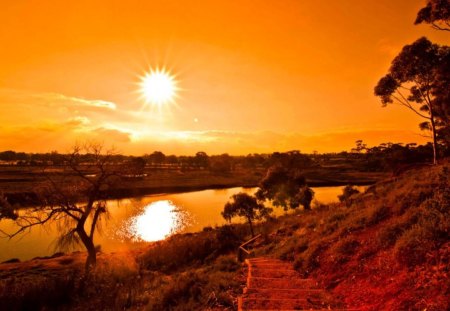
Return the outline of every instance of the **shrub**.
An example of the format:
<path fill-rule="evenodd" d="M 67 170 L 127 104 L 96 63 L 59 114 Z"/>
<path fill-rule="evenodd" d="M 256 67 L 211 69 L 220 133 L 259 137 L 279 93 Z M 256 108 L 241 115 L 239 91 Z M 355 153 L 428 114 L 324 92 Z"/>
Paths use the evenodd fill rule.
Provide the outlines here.
<path fill-rule="evenodd" d="M 443 244 L 448 242 L 448 236 L 450 229 L 450 190 L 448 186 L 448 175 L 441 174 L 440 181 L 432 198 L 425 200 L 421 206 L 414 210 L 413 214 L 409 215 L 410 219 L 417 222 L 399 238 L 395 246 L 395 254 L 398 261 L 410 267 L 417 265 L 424 262 L 428 253 L 437 249 Z"/>
<path fill-rule="evenodd" d="M 387 248 L 394 245 L 399 237 L 405 229 L 405 224 L 401 223 L 395 223 L 384 227 L 378 232 L 377 237 L 377 243 L 380 248 Z"/>
<path fill-rule="evenodd" d="M 152 270 L 171 271 L 181 268 L 186 265 L 193 264 L 201 264 L 209 262 L 220 255 L 231 251 L 235 251 L 241 242 L 244 236 L 242 226 L 222 226 L 213 231 L 205 231 L 193 234 L 176 235 L 167 240 L 156 243 L 140 257 L 141 264 L 144 268 Z"/>
<path fill-rule="evenodd" d="M 352 255 L 356 252 L 356 250 L 360 245 L 360 244 L 355 238 L 351 237 L 347 237 L 339 241 L 334 245 L 333 249 L 330 250 L 330 254 L 334 260 L 338 263 L 342 263 L 347 262 Z"/>
<path fill-rule="evenodd" d="M 298 270 L 302 275 L 307 276 L 314 270 L 320 266 L 320 257 L 323 252 L 328 248 L 328 244 L 323 241 L 318 241 L 315 243 L 313 243 L 294 261 L 294 269 Z"/>
<path fill-rule="evenodd" d="M 431 232 L 425 228 L 419 225 L 415 225 L 405 232 L 396 243 L 395 251 L 395 255 L 399 263 L 403 264 L 409 267 L 411 267 L 424 262 L 426 258 L 424 257 L 428 252 L 435 248 L 435 242 L 433 241 Z"/>
<path fill-rule="evenodd" d="M 343 192 L 341 195 L 338 195 L 338 198 L 340 202 L 346 202 L 347 207 L 348 206 L 351 204 L 351 200 L 355 195 L 360 193 L 359 190 L 358 190 L 351 185 L 348 185 L 344 187 Z"/>

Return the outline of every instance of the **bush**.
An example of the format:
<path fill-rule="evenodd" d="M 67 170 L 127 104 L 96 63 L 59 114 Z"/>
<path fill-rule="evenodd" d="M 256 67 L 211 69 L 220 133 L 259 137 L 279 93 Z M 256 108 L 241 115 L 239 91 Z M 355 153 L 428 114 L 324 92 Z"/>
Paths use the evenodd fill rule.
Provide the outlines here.
<path fill-rule="evenodd" d="M 320 257 L 324 251 L 328 248 L 328 244 L 323 241 L 319 241 L 310 245 L 309 245 L 308 249 L 303 252 L 294 262 L 294 269 L 298 270 L 302 274 L 306 277 L 314 270 L 320 266 Z"/>
<path fill-rule="evenodd" d="M 395 223 L 384 227 L 378 232 L 377 237 L 377 243 L 380 248 L 387 248 L 394 245 L 399 237 L 405 229 L 405 224 L 401 223 Z"/>
<path fill-rule="evenodd" d="M 338 198 L 340 202 L 346 202 L 346 203 L 348 207 L 351 203 L 351 200 L 355 195 L 360 193 L 359 190 L 358 190 L 351 185 L 348 185 L 344 187 L 343 192 L 341 195 L 338 195 Z"/>
<path fill-rule="evenodd" d="M 181 268 L 186 265 L 195 264 L 203 264 L 209 262 L 220 255 L 231 251 L 235 251 L 245 236 L 242 230 L 243 226 L 222 226 L 213 231 L 205 231 L 193 234 L 186 234 L 173 236 L 167 240 L 155 243 L 152 247 L 141 256 L 140 260 L 142 267 L 150 270 L 171 271 Z"/>
<path fill-rule="evenodd" d="M 355 238 L 351 237 L 346 237 L 338 242 L 334 245 L 333 249 L 330 250 L 331 255 L 334 259 L 334 261 L 338 263 L 342 263 L 347 262 L 350 258 L 356 251 L 356 250 L 360 245 L 360 244 Z"/>
<path fill-rule="evenodd" d="M 395 246 L 395 256 L 399 262 L 410 267 L 423 263 L 426 259 L 427 254 L 438 249 L 442 245 L 448 241 L 450 226 L 450 190 L 448 186 L 448 175 L 442 174 L 440 177 L 440 182 L 435 192 L 432 197 L 426 200 L 409 216 L 411 220 L 416 222 L 411 228 L 406 231 L 398 240 Z"/>
<path fill-rule="evenodd" d="M 435 248 L 435 243 L 433 240 L 431 231 L 419 225 L 415 225 L 405 232 L 396 243 L 395 251 L 395 255 L 399 263 L 403 264 L 409 267 L 411 267 L 424 262 L 426 258 L 427 253 Z"/>

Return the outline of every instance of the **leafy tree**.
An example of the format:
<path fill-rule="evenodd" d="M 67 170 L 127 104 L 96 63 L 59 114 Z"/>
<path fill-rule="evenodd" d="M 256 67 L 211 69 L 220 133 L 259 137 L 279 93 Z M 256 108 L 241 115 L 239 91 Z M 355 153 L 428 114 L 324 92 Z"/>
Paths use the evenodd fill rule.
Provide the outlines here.
<path fill-rule="evenodd" d="M 338 198 L 340 202 L 344 202 L 351 198 L 353 195 L 358 194 L 361 192 L 353 186 L 352 185 L 348 185 L 344 187 L 343 192 L 342 194 L 338 196 Z"/>
<path fill-rule="evenodd" d="M 142 157 L 132 157 L 128 162 L 128 175 L 138 176 L 142 176 L 144 174 L 145 170 L 146 162 L 144 158 Z"/>
<path fill-rule="evenodd" d="M 415 25 L 423 23 L 431 24 L 432 27 L 438 30 L 450 31 L 450 4 L 449 0 L 428 0 L 426 6 L 419 11 L 415 21 Z"/>
<path fill-rule="evenodd" d="M 227 174 L 231 172 L 233 167 L 233 158 L 227 154 L 226 153 L 221 155 L 215 156 L 211 156 L 210 161 L 210 170 L 215 173 L 223 174 Z"/>
<path fill-rule="evenodd" d="M 363 140 L 356 140 L 356 147 L 351 150 L 352 152 L 360 154 L 361 153 L 364 151 L 367 151 L 367 144 L 363 143 Z"/>
<path fill-rule="evenodd" d="M 261 182 L 259 189 L 256 194 L 256 197 L 260 200 L 271 200 L 274 206 L 281 206 L 286 210 L 290 208 L 294 209 L 301 205 L 306 209 L 310 209 L 310 204 L 313 198 L 314 194 L 313 190 L 308 187 L 304 177 L 298 169 L 290 169 L 280 166 L 274 166 L 269 169 L 266 175 Z"/>
<path fill-rule="evenodd" d="M 241 192 L 232 196 L 232 202 L 227 202 L 224 207 L 222 215 L 227 221 L 231 221 L 232 218 L 237 216 L 246 218 L 248 222 L 252 236 L 254 236 L 253 221 L 266 217 L 272 212 L 272 209 L 266 207 L 261 203 L 257 201 L 256 197 L 250 195 L 246 193 Z"/>
<path fill-rule="evenodd" d="M 203 168 L 208 168 L 210 163 L 209 162 L 209 156 L 204 152 L 201 151 L 197 152 L 193 160 L 195 166 Z"/>
<path fill-rule="evenodd" d="M 94 242 L 94 236 L 102 222 L 102 218 L 107 214 L 106 194 L 119 180 L 124 168 L 112 162 L 113 155 L 111 151 L 103 152 L 101 144 L 90 144 L 83 147 L 75 146 L 66 161 L 65 174 L 57 179 L 51 175 L 47 176 L 48 181 L 44 188 L 39 192 L 40 201 L 39 205 L 25 210 L 17 216 L 16 223 L 20 228 L 15 232 L 8 235 L 9 239 L 27 231 L 34 227 L 55 221 L 61 234 L 57 244 L 62 248 L 81 243 L 86 249 L 88 253 L 85 266 L 87 274 L 96 263 L 96 248 Z"/>
<path fill-rule="evenodd" d="M 152 164 L 161 164 L 165 161 L 166 157 L 161 151 L 154 151 L 152 154 L 148 155 L 148 161 Z"/>
<path fill-rule="evenodd" d="M 448 93 L 448 85 L 443 84 L 439 77 L 443 75 L 448 77 L 449 72 L 442 72 L 442 68 L 448 68 L 450 59 L 450 47 L 434 44 L 423 36 L 410 45 L 406 45 L 398 56 L 393 61 L 387 75 L 380 79 L 375 88 L 375 95 L 380 97 L 383 105 L 384 106 L 395 102 L 408 108 L 426 121 L 420 124 L 421 129 L 431 131 L 431 135 L 433 146 L 433 163 L 437 164 L 437 129 L 447 126 L 444 119 L 439 115 L 439 111 L 443 109 L 443 105 L 448 108 L 448 103 L 443 96 Z"/>
<path fill-rule="evenodd" d="M 4 195 L 4 194 L 0 192 L 0 220 L 3 219 L 9 219 L 16 220 L 18 216 L 17 212 L 16 211 L 13 206 L 9 203 L 7 199 Z"/>

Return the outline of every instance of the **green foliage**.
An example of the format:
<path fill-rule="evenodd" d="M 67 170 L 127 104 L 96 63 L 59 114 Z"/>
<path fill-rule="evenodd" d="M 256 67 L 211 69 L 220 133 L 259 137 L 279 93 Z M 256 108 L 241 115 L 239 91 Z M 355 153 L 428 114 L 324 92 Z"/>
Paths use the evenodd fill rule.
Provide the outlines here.
<path fill-rule="evenodd" d="M 349 236 L 340 240 L 331 248 L 329 252 L 331 257 L 334 258 L 334 261 L 340 264 L 341 264 L 348 261 L 353 255 L 355 255 L 357 249 L 360 245 L 359 241 L 354 237 L 353 236 Z"/>
<path fill-rule="evenodd" d="M 343 192 L 342 194 L 338 196 L 339 201 L 342 202 L 346 202 L 351 199 L 351 197 L 355 195 L 360 193 L 358 189 L 354 188 L 354 186 L 350 185 L 348 185 L 344 187 Z"/>
<path fill-rule="evenodd" d="M 428 0 L 427 5 L 418 12 L 417 17 L 415 21 L 415 24 L 427 23 L 432 25 L 432 27 L 438 30 L 443 30 L 450 31 L 450 2 L 447 0 Z"/>
<path fill-rule="evenodd" d="M 439 178 L 439 183 L 432 197 L 424 201 L 414 214 L 415 218 L 410 217 L 416 222 L 410 228 L 403 233 L 395 245 L 395 256 L 400 263 L 410 266 L 414 266 L 423 263 L 426 259 L 427 254 L 437 249 L 448 240 L 450 229 L 450 193 L 448 168 L 444 168 Z"/>
<path fill-rule="evenodd" d="M 292 168 L 278 165 L 270 168 L 264 178 L 261 182 L 260 187 L 256 194 L 256 197 L 261 200 L 271 200 L 274 206 L 282 207 L 286 210 L 290 208 L 294 209 L 301 205 L 306 209 L 310 209 L 311 203 L 314 196 L 314 191 L 306 185 L 305 177 L 303 176 L 298 168 Z"/>
<path fill-rule="evenodd" d="M 252 236 L 254 236 L 252 221 L 266 217 L 272 212 L 272 208 L 266 208 L 263 204 L 258 202 L 256 198 L 246 193 L 241 192 L 232 196 L 232 202 L 227 202 L 224 207 L 222 215 L 226 220 L 230 221 L 233 217 L 237 216 L 245 218 L 249 224 Z"/>
<path fill-rule="evenodd" d="M 382 102 L 383 106 L 395 102 L 404 106 L 416 114 L 425 119 L 425 123 L 421 123 L 421 129 L 431 129 L 433 141 L 433 146 L 434 164 L 436 164 L 438 138 L 445 138 L 445 136 L 440 136 L 436 133 L 449 128 L 448 118 L 441 111 L 448 111 L 448 101 L 449 97 L 448 84 L 450 80 L 448 69 L 450 66 L 450 47 L 434 44 L 423 36 L 411 44 L 404 46 L 400 54 L 394 59 L 387 75 L 380 79 L 375 88 L 375 95 L 380 97 Z"/>
<path fill-rule="evenodd" d="M 396 242 L 399 236 L 404 232 L 405 228 L 405 224 L 401 223 L 393 223 L 393 224 L 386 226 L 381 229 L 380 230 L 377 235 L 377 242 L 379 247 L 382 248 L 387 248 L 393 246 Z"/>
<path fill-rule="evenodd" d="M 242 241 L 245 236 L 242 226 L 224 226 L 212 231 L 204 231 L 199 233 L 178 235 L 172 237 L 167 240 L 154 243 L 140 258 L 141 265 L 149 270 L 172 271 L 182 268 L 188 265 L 198 265 L 210 262 L 215 258 L 222 254 L 235 250 Z"/>
<path fill-rule="evenodd" d="M 18 217 L 18 215 L 15 209 L 14 208 L 8 201 L 2 192 L 0 192 L 0 220 L 4 218 L 5 219 L 9 219 L 16 220 Z"/>
<path fill-rule="evenodd" d="M 310 243 L 308 248 L 297 257 L 294 262 L 294 268 L 299 271 L 302 275 L 307 276 L 313 271 L 320 266 L 320 257 L 325 251 L 328 247 L 328 243 L 324 243 L 324 241 L 315 241 Z"/>

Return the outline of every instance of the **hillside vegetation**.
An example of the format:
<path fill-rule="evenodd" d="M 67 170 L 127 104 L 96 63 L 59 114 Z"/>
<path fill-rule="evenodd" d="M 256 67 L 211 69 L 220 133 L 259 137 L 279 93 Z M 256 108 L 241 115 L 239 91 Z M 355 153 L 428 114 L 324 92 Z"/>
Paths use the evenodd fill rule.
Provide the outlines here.
<path fill-rule="evenodd" d="M 300 212 L 295 216 L 288 217 L 275 221 L 266 237 L 268 243 L 255 250 L 257 254 L 274 255 L 282 259 L 293 261 L 296 268 L 302 275 L 315 278 L 350 306 L 371 310 L 448 310 L 449 285 L 448 278 L 450 211 L 450 177 L 448 164 L 407 171 L 398 177 L 380 182 L 368 188 L 364 194 L 354 196 L 343 203 L 317 207 L 310 212 Z"/>
<path fill-rule="evenodd" d="M 448 164 L 413 169 L 369 187 L 365 193 L 354 195 L 344 202 L 328 205 L 316 204 L 311 211 L 299 211 L 255 225 L 255 231 L 264 237 L 253 244 L 255 256 L 275 257 L 292 262 L 301 275 L 314 278 L 338 300 L 349 306 L 367 310 L 448 310 L 449 284 L 448 283 L 450 182 L 449 168 Z M 33 310 L 45 308 L 68 310 L 96 310 L 100 308 L 111 310 L 230 310 L 236 309 L 236 297 L 241 293 L 244 282 L 242 267 L 236 260 L 237 246 L 251 236 L 246 224 L 206 229 L 202 232 L 174 236 L 165 241 L 154 243 L 139 252 L 120 254 L 100 254 L 97 269 L 86 279 L 82 273 L 83 253 L 58 256 L 21 263 L 5 263 L 0 265 L 0 305 L 8 305 L 10 310 Z"/>

